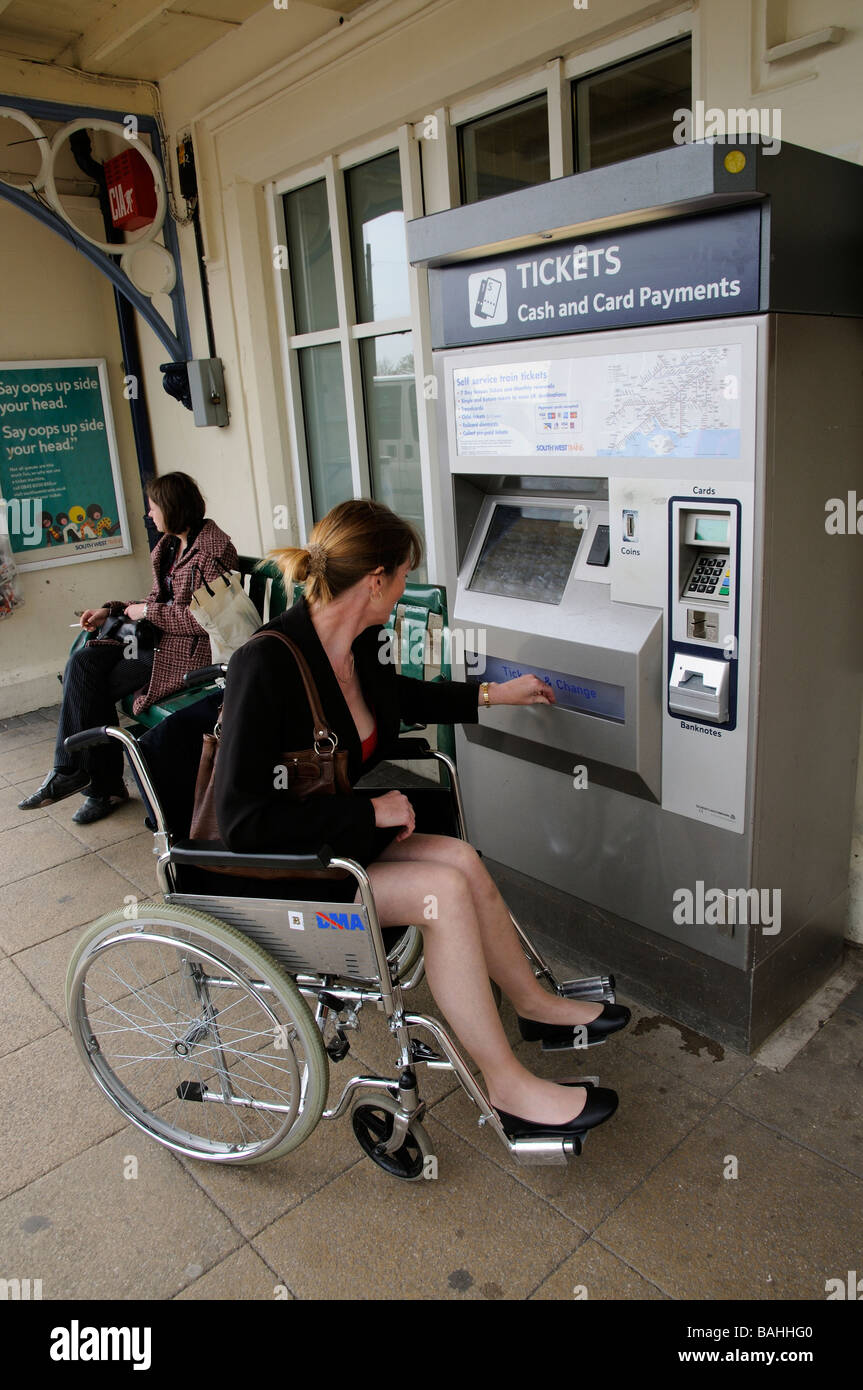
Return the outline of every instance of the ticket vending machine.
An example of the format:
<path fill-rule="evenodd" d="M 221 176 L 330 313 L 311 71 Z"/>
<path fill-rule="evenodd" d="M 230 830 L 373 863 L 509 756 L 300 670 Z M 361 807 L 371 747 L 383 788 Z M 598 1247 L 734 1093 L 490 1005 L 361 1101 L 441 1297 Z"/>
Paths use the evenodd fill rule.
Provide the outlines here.
<path fill-rule="evenodd" d="M 750 1051 L 835 970 L 842 951 L 859 731 L 863 536 L 829 530 L 830 499 L 846 499 L 849 518 L 863 455 L 863 282 L 851 248 L 863 211 L 863 169 L 786 145 L 774 160 L 744 145 L 745 183 L 733 184 L 721 145 L 685 147 L 410 223 L 411 259 L 428 266 L 439 432 L 433 565 L 448 588 L 458 674 L 498 682 L 533 671 L 555 691 L 554 706 L 493 707 L 457 736 L 471 837 L 490 862 L 515 912 L 593 968 L 611 969 L 633 994 L 712 1037 Z M 806 185 L 819 211 L 803 208 L 794 190 Z"/>

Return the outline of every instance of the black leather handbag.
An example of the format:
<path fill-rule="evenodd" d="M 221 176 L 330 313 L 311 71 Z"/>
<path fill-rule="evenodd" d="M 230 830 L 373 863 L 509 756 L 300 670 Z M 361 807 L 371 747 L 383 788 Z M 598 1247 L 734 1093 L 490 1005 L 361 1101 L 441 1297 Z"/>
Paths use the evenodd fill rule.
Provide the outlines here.
<path fill-rule="evenodd" d="M 120 642 L 124 644 L 134 641 L 138 652 L 152 652 L 158 644 L 158 629 L 146 619 L 130 620 L 124 615 L 108 616 L 101 626 L 94 640 L 108 640 Z"/>

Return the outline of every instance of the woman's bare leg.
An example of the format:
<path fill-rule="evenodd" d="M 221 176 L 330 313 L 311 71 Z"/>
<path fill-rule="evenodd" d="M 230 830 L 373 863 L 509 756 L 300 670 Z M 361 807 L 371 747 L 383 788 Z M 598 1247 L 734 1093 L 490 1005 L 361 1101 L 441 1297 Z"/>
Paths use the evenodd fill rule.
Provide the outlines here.
<path fill-rule="evenodd" d="M 524 953 L 507 908 L 495 884 L 475 850 L 467 842 L 446 836 L 414 834 L 404 841 L 391 844 L 377 862 L 410 862 L 426 866 L 427 895 L 434 895 L 437 870 L 442 864 L 457 868 L 465 877 L 476 914 L 489 975 L 501 988 L 521 1016 L 543 1022 L 567 1025 L 584 1025 L 596 1019 L 602 1011 L 602 1003 L 570 1000 L 551 994 L 538 981 Z"/>
<path fill-rule="evenodd" d="M 437 862 L 431 875 L 429 862 L 384 862 L 379 860 L 368 869 L 382 926 L 412 922 L 422 927 L 426 968 L 432 994 L 459 1038 L 483 1071 L 492 1105 L 536 1123 L 565 1124 L 582 1112 L 587 1093 L 583 1087 L 567 1088 L 535 1077 L 517 1061 L 506 1039 L 490 989 L 487 960 L 472 897 L 463 873 L 450 865 Z"/>

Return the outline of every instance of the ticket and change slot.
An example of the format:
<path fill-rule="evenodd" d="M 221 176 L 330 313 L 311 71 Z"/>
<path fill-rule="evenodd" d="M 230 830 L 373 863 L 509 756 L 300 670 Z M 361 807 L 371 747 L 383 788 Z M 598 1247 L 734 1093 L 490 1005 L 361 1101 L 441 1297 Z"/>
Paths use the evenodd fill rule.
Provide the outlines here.
<path fill-rule="evenodd" d="M 502 683 L 530 674 L 548 684 L 554 694 L 556 709 L 569 710 L 623 723 L 625 719 L 625 688 L 620 685 L 557 671 L 507 659 L 487 656 L 484 662 L 483 681 Z M 476 667 L 479 659 L 475 654 L 466 653 L 466 663 L 469 669 Z"/>
<path fill-rule="evenodd" d="M 454 625 L 465 632 L 465 677 L 502 684 L 530 673 L 549 684 L 555 702 L 526 707 L 495 705 L 483 712 L 479 724 L 464 727 L 467 744 L 565 774 L 570 788 L 575 765 L 587 767 L 591 782 L 654 801 L 659 800 L 661 767 L 662 618 L 660 609 L 611 600 L 607 479 L 572 479 L 567 497 L 567 479 L 542 480 L 508 475 L 500 479 L 461 473 L 457 498 L 462 511 L 456 530 L 463 537 L 454 604 Z M 472 632 L 484 635 L 485 652 L 470 643 Z"/>

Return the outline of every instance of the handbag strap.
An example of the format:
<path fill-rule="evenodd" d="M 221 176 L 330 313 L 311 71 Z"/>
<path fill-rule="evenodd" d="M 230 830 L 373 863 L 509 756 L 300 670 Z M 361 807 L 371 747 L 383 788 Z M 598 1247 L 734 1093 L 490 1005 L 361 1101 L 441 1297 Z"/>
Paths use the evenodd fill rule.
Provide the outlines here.
<path fill-rule="evenodd" d="M 318 690 L 307 661 L 297 644 L 283 633 L 273 630 L 254 633 L 249 641 L 269 637 L 277 638 L 291 650 L 297 662 L 313 717 L 315 741 L 325 738 L 332 740 L 333 749 L 339 744 L 337 736 L 328 724 L 322 710 Z"/>
<path fill-rule="evenodd" d="M 210 597 L 214 596 L 214 590 L 204 576 L 203 566 L 196 562 L 193 567 L 192 578 L 193 591 L 202 586 Z M 220 572 L 217 577 L 222 580 L 226 587 L 230 587 L 231 581 L 231 576 L 230 572 L 217 557 L 212 557 Z"/>

